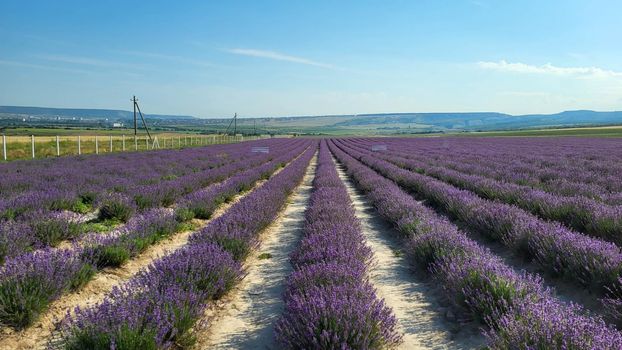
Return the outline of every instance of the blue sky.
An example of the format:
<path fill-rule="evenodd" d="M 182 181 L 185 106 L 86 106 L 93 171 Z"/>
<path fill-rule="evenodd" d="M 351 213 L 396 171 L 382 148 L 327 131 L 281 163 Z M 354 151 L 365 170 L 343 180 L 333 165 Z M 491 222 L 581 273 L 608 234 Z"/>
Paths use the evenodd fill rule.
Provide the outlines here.
<path fill-rule="evenodd" d="M 0 0 L 0 105 L 131 109 L 129 98 L 135 93 L 147 113 L 188 114 L 203 117 L 229 116 L 235 112 L 243 116 L 267 116 L 345 114 L 385 112 L 494 111 L 516 114 L 556 112 L 573 109 L 622 110 L 622 1 L 497 1 L 485 0 L 443 1 L 160 1 L 26 1 Z"/>

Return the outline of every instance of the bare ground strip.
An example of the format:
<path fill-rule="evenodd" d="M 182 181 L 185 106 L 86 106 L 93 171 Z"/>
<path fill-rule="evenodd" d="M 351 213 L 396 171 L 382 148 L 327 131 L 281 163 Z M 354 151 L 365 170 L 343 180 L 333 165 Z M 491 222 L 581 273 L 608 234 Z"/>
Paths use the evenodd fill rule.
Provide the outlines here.
<path fill-rule="evenodd" d="M 63 296 L 50 304 L 47 310 L 39 319 L 26 329 L 19 331 L 5 328 L 0 336 L 0 350 L 29 349 L 45 349 L 56 328 L 56 323 L 66 315 L 68 311 L 72 312 L 77 307 L 85 308 L 99 304 L 114 286 L 118 286 L 127 281 L 138 272 L 156 260 L 171 253 L 187 244 L 189 238 L 192 233 L 200 229 L 216 218 L 222 215 L 232 206 L 245 196 L 264 184 L 267 180 L 261 180 L 256 183 L 251 190 L 237 195 L 229 202 L 218 207 L 210 220 L 193 220 L 198 227 L 194 230 L 177 233 L 154 245 L 149 247 L 135 258 L 116 268 L 106 268 L 100 271 L 81 289 Z M 273 176 L 283 169 L 278 169 Z"/>
<path fill-rule="evenodd" d="M 377 212 L 368 202 L 364 195 L 354 185 L 352 181 L 345 173 L 341 165 L 336 166 L 340 177 L 346 186 L 361 224 L 362 232 L 373 252 L 376 261 L 370 270 L 370 280 L 376 289 L 378 296 L 384 299 L 386 305 L 393 309 L 398 321 L 398 325 L 405 338 L 399 349 L 472 349 L 481 347 L 485 342 L 477 326 L 471 322 L 461 322 L 455 318 L 440 297 L 440 290 L 429 281 L 413 273 L 401 250 L 402 246 L 399 238 L 399 233 L 385 220 Z"/>
<path fill-rule="evenodd" d="M 289 261 L 289 256 L 300 240 L 304 223 L 304 214 L 310 197 L 317 159 L 313 158 L 301 183 L 290 197 L 286 207 L 272 225 L 262 232 L 260 237 L 261 245 L 245 262 L 246 276 L 233 292 L 213 307 L 206 311 L 204 320 L 206 327 L 196 332 L 197 342 L 194 348 L 201 349 L 274 349 L 278 348 L 274 342 L 274 324 L 283 311 L 283 294 L 287 277 L 293 271 Z"/>

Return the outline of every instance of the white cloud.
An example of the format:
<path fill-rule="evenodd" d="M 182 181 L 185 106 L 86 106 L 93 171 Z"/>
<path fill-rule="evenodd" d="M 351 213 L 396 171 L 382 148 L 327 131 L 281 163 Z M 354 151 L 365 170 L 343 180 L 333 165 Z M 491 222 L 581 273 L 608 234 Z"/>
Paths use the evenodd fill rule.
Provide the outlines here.
<path fill-rule="evenodd" d="M 622 78 L 622 72 L 618 72 L 595 67 L 563 67 L 555 66 L 549 63 L 539 66 L 522 63 L 513 63 L 502 60 L 497 62 L 481 61 L 477 63 L 480 68 L 505 72 L 540 74 L 575 77 L 582 78 Z"/>
<path fill-rule="evenodd" d="M 292 62 L 302 64 L 326 68 L 332 69 L 336 68 L 332 65 L 315 61 L 305 58 L 294 56 L 284 54 L 272 51 L 261 50 L 253 49 L 249 49 L 236 48 L 232 49 L 225 49 L 224 51 L 234 54 L 248 56 L 266 58 L 275 60 Z"/>

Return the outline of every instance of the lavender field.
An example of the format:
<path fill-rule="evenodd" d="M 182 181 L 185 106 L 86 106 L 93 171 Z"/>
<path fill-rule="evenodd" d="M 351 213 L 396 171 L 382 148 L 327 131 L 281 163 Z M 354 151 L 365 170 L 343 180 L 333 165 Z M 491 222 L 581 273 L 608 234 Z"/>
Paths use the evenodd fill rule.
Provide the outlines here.
<path fill-rule="evenodd" d="M 574 138 L 279 138 L 183 149 L 0 163 L 0 349 L 577 349 L 622 349 L 622 179 L 622 143 L 616 139 Z"/>

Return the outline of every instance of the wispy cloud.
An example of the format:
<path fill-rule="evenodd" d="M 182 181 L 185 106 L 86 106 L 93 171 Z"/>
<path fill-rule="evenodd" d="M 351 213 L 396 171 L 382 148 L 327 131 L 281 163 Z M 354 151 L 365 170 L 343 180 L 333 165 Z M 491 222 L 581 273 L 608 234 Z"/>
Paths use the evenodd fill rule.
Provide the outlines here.
<path fill-rule="evenodd" d="M 74 68 L 63 67 L 54 65 L 43 64 L 27 62 L 7 60 L 0 59 L 0 66 L 6 66 L 19 67 L 31 69 L 35 69 L 52 71 L 81 74 L 88 75 L 102 75 L 109 76 L 111 75 L 126 76 L 130 78 L 137 78 L 145 76 L 139 73 L 128 71 L 114 69 L 110 69 L 103 71 L 93 70 Z"/>
<path fill-rule="evenodd" d="M 211 48 L 209 45 L 203 42 L 196 40 L 187 40 L 186 43 L 193 46 L 200 48 Z"/>
<path fill-rule="evenodd" d="M 484 69 L 508 72 L 522 73 L 539 74 L 576 77 L 581 78 L 622 78 L 622 72 L 613 71 L 596 67 L 563 67 L 555 66 L 549 63 L 540 66 L 521 63 L 513 63 L 502 60 L 497 62 L 481 61 L 477 63 L 480 68 Z"/>
<path fill-rule="evenodd" d="M 25 39 L 27 40 L 39 42 L 37 43 L 42 44 L 46 44 L 52 46 L 52 45 L 57 46 L 76 46 L 75 44 L 65 41 L 58 40 L 56 39 L 52 39 L 45 37 L 37 35 L 29 34 L 16 33 L 16 35 L 21 36 Z"/>
<path fill-rule="evenodd" d="M 252 49 L 234 48 L 232 49 L 225 49 L 224 51 L 234 54 L 255 57 L 265 58 L 274 60 L 291 62 L 325 68 L 332 69 L 336 68 L 333 65 L 319 62 L 309 59 L 301 57 L 293 56 L 277 52 L 264 50 Z"/>
<path fill-rule="evenodd" d="M 162 54 L 158 53 L 138 51 L 117 51 L 118 53 L 148 58 L 164 60 L 204 67 L 212 67 L 216 66 L 216 65 L 207 61 L 194 59 L 190 59 L 182 56 Z"/>
<path fill-rule="evenodd" d="M 90 66 L 94 67 L 111 68 L 146 69 L 144 66 L 135 64 L 120 62 L 98 59 L 88 57 L 74 56 L 61 55 L 47 54 L 37 55 L 35 57 L 45 60 L 69 64 Z"/>
<path fill-rule="evenodd" d="M 85 74 L 89 74 L 92 72 L 86 70 L 74 69 L 58 67 L 29 63 L 17 61 L 4 60 L 0 60 L 0 65 L 20 67 L 27 68 L 38 69 L 58 71 Z"/>
<path fill-rule="evenodd" d="M 477 0 L 470 0 L 469 3 L 474 6 L 478 7 L 483 8 L 487 7 L 487 4 L 485 2 Z"/>

